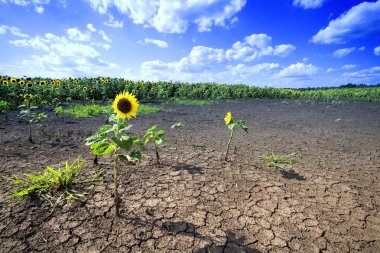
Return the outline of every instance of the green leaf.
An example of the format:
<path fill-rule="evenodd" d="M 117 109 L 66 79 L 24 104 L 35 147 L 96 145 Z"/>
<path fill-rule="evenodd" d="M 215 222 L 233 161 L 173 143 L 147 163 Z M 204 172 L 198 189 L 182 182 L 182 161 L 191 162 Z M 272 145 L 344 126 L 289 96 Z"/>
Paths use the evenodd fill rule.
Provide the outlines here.
<path fill-rule="evenodd" d="M 129 155 L 119 154 L 118 157 L 119 159 L 124 161 L 125 162 L 129 163 L 132 162 L 132 163 L 137 162 L 141 160 L 141 153 L 138 151 L 132 151 Z"/>
<path fill-rule="evenodd" d="M 160 138 L 164 136 L 165 132 L 164 130 L 159 130 L 155 135 Z"/>
<path fill-rule="evenodd" d="M 174 124 L 170 127 L 173 129 L 178 129 L 183 127 L 185 126 L 181 123 L 179 122 Z"/>
<path fill-rule="evenodd" d="M 155 125 L 153 126 L 147 130 L 144 136 L 145 137 L 149 136 L 150 138 L 154 136 L 154 132 L 153 134 L 154 130 L 158 127 Z"/>
<path fill-rule="evenodd" d="M 95 155 L 106 155 L 111 153 L 115 151 L 115 148 L 106 141 L 104 142 L 98 143 L 91 145 L 91 152 Z"/>
<path fill-rule="evenodd" d="M 133 139 L 128 137 L 127 139 L 123 139 L 121 140 L 115 137 L 112 137 L 111 140 L 120 147 L 124 149 L 125 151 L 129 151 L 132 148 L 133 144 Z"/>
<path fill-rule="evenodd" d="M 240 120 L 239 120 L 236 122 L 239 127 L 246 132 L 248 132 L 248 128 L 244 121 Z"/>
<path fill-rule="evenodd" d="M 106 141 L 107 140 L 107 136 L 106 135 L 102 135 L 96 134 L 95 135 L 88 137 L 85 141 L 85 145 L 86 145 L 90 146 L 88 145 L 98 144 Z"/>
<path fill-rule="evenodd" d="M 98 135 L 104 135 L 108 133 L 112 130 L 113 126 L 111 125 L 103 125 L 97 132 Z"/>
<path fill-rule="evenodd" d="M 228 128 L 231 130 L 233 130 L 235 127 L 237 123 L 233 121 L 232 121 L 228 124 Z"/>
<path fill-rule="evenodd" d="M 119 118 L 116 114 L 112 114 L 109 118 L 109 121 L 112 122 L 118 122 Z"/>
<path fill-rule="evenodd" d="M 129 155 L 128 157 L 127 155 L 128 159 L 132 162 L 135 162 L 140 161 L 142 156 L 141 155 L 140 151 L 134 150 L 136 151 L 132 151 Z"/>
<path fill-rule="evenodd" d="M 118 124 L 119 130 L 120 133 L 125 132 L 126 132 L 133 126 L 130 124 L 126 121 L 125 121 L 123 122 L 122 122 Z"/>

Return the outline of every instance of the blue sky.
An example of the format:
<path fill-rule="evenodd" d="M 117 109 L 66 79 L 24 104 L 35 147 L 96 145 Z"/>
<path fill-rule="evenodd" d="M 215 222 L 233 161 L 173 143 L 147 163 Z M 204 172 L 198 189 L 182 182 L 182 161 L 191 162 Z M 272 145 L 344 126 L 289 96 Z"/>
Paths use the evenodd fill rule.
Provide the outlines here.
<path fill-rule="evenodd" d="M 335 86 L 350 83 L 380 84 L 380 1 L 328 0 L 104 0 L 0 0 L 0 74 L 15 76 L 37 76 L 58 78 L 69 77 L 111 76 L 137 80 L 167 80 L 193 82 L 243 83 L 248 85 L 282 87 L 308 87 Z"/>

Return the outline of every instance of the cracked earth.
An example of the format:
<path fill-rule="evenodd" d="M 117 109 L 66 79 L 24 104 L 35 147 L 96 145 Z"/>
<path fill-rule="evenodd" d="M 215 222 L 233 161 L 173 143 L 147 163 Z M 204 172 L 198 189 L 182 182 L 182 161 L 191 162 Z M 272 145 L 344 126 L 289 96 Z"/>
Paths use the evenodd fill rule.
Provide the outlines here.
<path fill-rule="evenodd" d="M 340 105 L 332 105 L 324 102 L 312 103 L 289 101 L 284 103 L 280 100 L 247 100 L 245 101 L 223 102 L 201 107 L 174 105 L 168 105 L 169 111 L 155 114 L 138 116 L 133 122 L 132 132 L 139 135 L 151 125 L 157 124 L 159 128 L 167 130 L 167 138 L 171 144 L 160 152 L 162 164 L 156 166 L 152 149 L 145 154 L 142 162 L 136 165 L 124 165 L 120 170 L 121 218 L 114 218 L 113 185 L 110 181 L 86 190 L 91 194 L 85 203 L 69 202 L 49 216 L 49 205 L 38 201 L 13 202 L 7 195 L 10 189 L 0 180 L 0 252 L 208 252 L 380 252 L 380 183 L 380 103 L 344 103 Z M 91 175 L 102 169 L 107 168 L 106 178 L 112 180 L 112 162 L 107 158 L 100 158 L 98 165 L 92 165 L 93 157 L 82 141 L 104 123 L 105 117 L 74 119 L 67 116 L 60 120 L 51 111 L 47 120 L 35 133 L 36 142 L 32 144 L 27 141 L 26 124 L 18 122 L 14 111 L 0 116 L 0 172 L 3 177 L 43 169 L 47 165 L 55 166 L 70 158 L 75 158 L 79 155 L 88 161 L 87 175 Z M 222 160 L 224 149 L 229 133 L 223 121 L 224 114 L 230 110 L 236 118 L 245 120 L 249 128 L 248 135 L 239 130 L 233 142 L 228 162 Z M 273 152 L 284 154 L 295 153 L 298 164 L 286 166 L 283 170 L 270 168 L 259 157 Z M 176 134 L 169 127 L 176 122 L 182 122 L 186 126 Z"/>

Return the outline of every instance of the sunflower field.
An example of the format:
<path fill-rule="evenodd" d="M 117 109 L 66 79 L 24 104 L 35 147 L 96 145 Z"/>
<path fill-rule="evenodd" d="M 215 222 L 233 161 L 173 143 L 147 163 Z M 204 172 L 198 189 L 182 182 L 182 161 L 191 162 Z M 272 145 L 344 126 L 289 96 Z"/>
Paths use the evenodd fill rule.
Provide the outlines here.
<path fill-rule="evenodd" d="M 132 94 L 141 101 L 148 101 L 157 100 L 162 101 L 171 98 L 204 99 L 230 99 L 251 98 L 284 99 L 327 100 L 344 100 L 357 101 L 380 102 L 380 86 L 353 88 L 326 88 L 307 90 L 288 89 L 267 87 L 258 87 L 239 84 L 235 85 L 208 83 L 185 83 L 166 81 L 151 82 L 149 81 L 133 81 L 120 78 L 101 77 L 91 78 L 74 78 L 54 79 L 37 77 L 33 78 L 17 78 L 0 75 L 0 101 L 4 106 L 15 107 L 21 104 L 24 100 L 25 95 L 29 94 L 33 94 L 33 103 L 44 105 L 55 105 L 56 103 L 74 100 L 112 100 L 119 92 L 126 91 Z"/>

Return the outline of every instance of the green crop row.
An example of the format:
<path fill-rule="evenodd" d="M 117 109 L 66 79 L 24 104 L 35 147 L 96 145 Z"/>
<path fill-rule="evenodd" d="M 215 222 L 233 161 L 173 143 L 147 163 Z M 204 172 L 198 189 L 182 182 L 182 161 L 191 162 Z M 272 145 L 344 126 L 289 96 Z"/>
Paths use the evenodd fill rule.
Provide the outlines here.
<path fill-rule="evenodd" d="M 106 77 L 88 78 L 45 79 L 39 78 L 15 78 L 0 76 L 0 101 L 5 101 L 15 106 L 23 103 L 26 94 L 32 94 L 34 103 L 45 105 L 72 100 L 108 100 L 112 99 L 120 92 L 125 90 L 135 95 L 140 101 L 161 100 L 167 100 L 171 98 L 202 99 L 208 99 L 212 100 L 219 99 L 260 98 L 277 99 L 299 99 L 322 100 L 342 100 L 359 101 L 380 102 L 380 87 L 350 88 L 322 89 L 305 90 L 287 89 L 267 87 L 259 87 L 243 85 L 233 85 L 210 83 L 200 83 L 192 84 L 188 83 L 158 82 L 133 81 L 120 78 L 110 78 Z"/>

